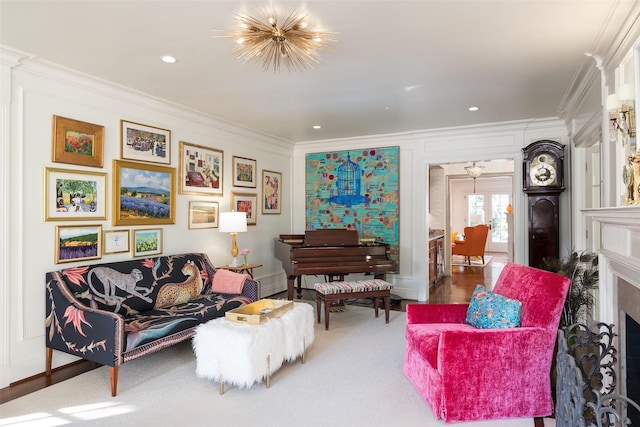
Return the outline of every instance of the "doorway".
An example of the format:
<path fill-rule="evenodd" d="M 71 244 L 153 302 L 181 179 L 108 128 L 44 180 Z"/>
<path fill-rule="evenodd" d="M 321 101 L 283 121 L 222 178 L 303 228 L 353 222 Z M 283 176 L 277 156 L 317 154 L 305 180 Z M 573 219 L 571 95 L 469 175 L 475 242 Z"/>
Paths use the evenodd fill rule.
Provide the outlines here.
<path fill-rule="evenodd" d="M 512 202 L 513 187 L 511 176 L 488 176 L 476 178 L 474 193 L 474 185 L 468 177 L 452 177 L 450 182 L 449 203 L 451 232 L 463 233 L 464 227 L 485 224 L 491 229 L 487 239 L 486 252 L 507 253 L 510 236 L 509 225 L 507 221 L 507 208 Z"/>

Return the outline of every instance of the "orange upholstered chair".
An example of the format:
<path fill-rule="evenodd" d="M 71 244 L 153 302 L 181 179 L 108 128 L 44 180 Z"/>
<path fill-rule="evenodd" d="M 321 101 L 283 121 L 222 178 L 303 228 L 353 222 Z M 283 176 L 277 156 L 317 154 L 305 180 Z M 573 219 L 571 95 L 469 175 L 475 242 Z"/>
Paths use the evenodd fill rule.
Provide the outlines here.
<path fill-rule="evenodd" d="M 461 241 L 457 241 L 452 244 L 452 254 L 465 256 L 470 266 L 471 264 L 471 256 L 477 256 L 481 257 L 484 265 L 484 257 L 485 247 L 489 229 L 486 225 L 481 224 L 473 227 L 464 227 L 464 233 L 465 239 Z"/>

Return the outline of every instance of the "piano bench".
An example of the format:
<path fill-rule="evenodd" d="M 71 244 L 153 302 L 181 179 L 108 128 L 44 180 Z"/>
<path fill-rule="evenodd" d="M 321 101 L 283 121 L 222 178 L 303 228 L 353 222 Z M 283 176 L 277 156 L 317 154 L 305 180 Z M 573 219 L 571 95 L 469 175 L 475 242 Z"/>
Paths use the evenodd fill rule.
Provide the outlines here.
<path fill-rule="evenodd" d="M 319 324 L 321 321 L 321 305 L 324 301 L 325 325 L 325 330 L 329 329 L 330 306 L 333 301 L 356 298 L 372 298 L 374 303 L 375 317 L 378 318 L 378 298 L 382 298 L 384 302 L 386 324 L 389 323 L 390 300 L 391 284 L 383 280 L 377 279 L 372 280 L 367 280 L 350 282 L 340 281 L 313 284 L 316 292 L 317 314 Z"/>

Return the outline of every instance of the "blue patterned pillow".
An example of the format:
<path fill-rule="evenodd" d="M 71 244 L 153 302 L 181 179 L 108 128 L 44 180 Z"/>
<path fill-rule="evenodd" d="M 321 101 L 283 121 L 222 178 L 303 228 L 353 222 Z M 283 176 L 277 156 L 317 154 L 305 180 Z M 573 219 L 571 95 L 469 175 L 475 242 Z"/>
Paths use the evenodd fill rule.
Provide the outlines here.
<path fill-rule="evenodd" d="M 520 326 L 521 314 L 521 302 L 517 300 L 508 298 L 487 290 L 481 285 L 477 285 L 472 295 L 465 322 L 477 328 L 487 329 L 500 328 L 512 328 Z"/>

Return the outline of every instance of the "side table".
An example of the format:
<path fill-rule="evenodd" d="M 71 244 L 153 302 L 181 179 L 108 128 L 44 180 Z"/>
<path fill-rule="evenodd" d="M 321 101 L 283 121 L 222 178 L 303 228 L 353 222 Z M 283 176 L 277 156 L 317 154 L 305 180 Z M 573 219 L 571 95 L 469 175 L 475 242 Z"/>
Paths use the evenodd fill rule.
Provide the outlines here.
<path fill-rule="evenodd" d="M 238 273 L 245 273 L 249 275 L 253 280 L 254 276 L 253 271 L 254 268 L 258 268 L 262 266 L 262 264 L 245 264 L 247 265 L 242 265 L 236 266 L 234 267 L 229 265 L 219 266 L 217 268 L 223 269 L 231 271 Z"/>

